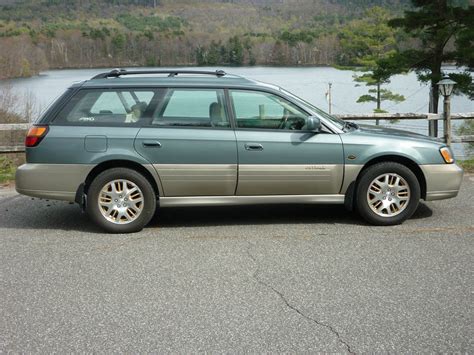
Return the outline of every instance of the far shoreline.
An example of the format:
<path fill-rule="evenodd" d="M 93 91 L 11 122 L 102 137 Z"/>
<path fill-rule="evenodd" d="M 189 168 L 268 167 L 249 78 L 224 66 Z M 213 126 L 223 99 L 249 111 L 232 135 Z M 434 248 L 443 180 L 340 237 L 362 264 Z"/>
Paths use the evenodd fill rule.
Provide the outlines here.
<path fill-rule="evenodd" d="M 177 65 L 157 66 L 126 65 L 120 66 L 100 66 L 88 67 L 84 66 L 78 67 L 69 67 L 67 66 L 51 68 L 46 68 L 38 72 L 28 76 L 20 76 L 0 78 L 0 82 L 5 82 L 13 80 L 27 79 L 40 76 L 45 72 L 51 71 L 72 70 L 92 70 L 107 69 L 111 70 L 116 69 L 162 69 L 187 68 L 185 69 L 193 68 L 197 69 L 202 68 L 214 68 L 218 69 L 222 68 L 226 69 L 227 68 L 297 68 L 301 69 L 310 68 L 331 68 L 339 70 L 352 70 L 357 71 L 359 67 L 339 67 L 336 65 L 321 64 L 315 65 L 310 65 L 306 64 L 302 65 L 277 65 L 271 64 L 267 65 L 263 64 L 255 65 L 241 65 L 243 66 L 227 65 L 204 66 L 189 64 L 181 64 Z"/>
<path fill-rule="evenodd" d="M 343 66 L 335 64 L 331 65 L 327 64 L 309 65 L 311 64 L 280 65 L 271 64 L 245 65 L 238 66 L 232 65 L 219 65 L 209 66 L 189 64 L 180 64 L 178 65 L 154 66 L 128 65 L 116 66 L 101 66 L 101 65 L 92 67 L 88 66 L 72 67 L 67 66 L 51 68 L 46 68 L 38 72 L 28 76 L 21 76 L 0 78 L 0 83 L 24 79 L 28 79 L 44 75 L 43 73 L 51 71 L 72 70 L 97 70 L 102 69 L 106 70 L 121 69 L 162 69 L 187 68 L 185 69 L 193 68 L 197 69 L 202 68 L 228 69 L 231 68 L 277 68 L 300 69 L 323 68 L 330 68 L 343 71 L 363 71 L 363 68 L 359 66 Z M 445 70 L 456 70 L 463 69 L 463 67 L 459 67 L 451 63 L 447 63 L 442 66 Z"/>

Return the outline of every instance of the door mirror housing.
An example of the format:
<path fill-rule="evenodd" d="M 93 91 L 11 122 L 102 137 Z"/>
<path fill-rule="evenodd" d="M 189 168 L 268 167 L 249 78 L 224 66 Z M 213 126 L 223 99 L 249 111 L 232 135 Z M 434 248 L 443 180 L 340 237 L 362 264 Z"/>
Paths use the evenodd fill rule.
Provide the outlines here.
<path fill-rule="evenodd" d="M 312 132 L 314 132 L 316 133 L 321 131 L 321 122 L 319 118 L 315 116 L 310 116 L 307 118 L 306 125 L 306 129 Z"/>

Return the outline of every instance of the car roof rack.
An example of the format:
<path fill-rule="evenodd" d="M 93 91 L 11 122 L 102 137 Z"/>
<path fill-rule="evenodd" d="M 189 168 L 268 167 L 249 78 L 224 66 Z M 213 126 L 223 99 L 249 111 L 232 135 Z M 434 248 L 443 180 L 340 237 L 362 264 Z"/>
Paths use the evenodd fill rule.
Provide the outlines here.
<path fill-rule="evenodd" d="M 131 70 L 131 71 L 123 69 L 114 69 L 110 71 L 105 73 L 101 73 L 93 77 L 92 79 L 98 79 L 115 78 L 128 75 L 158 74 L 168 74 L 168 77 L 174 77 L 180 74 L 208 75 L 219 77 L 225 76 L 227 73 L 222 70 L 211 71 L 195 70 L 146 70 Z"/>

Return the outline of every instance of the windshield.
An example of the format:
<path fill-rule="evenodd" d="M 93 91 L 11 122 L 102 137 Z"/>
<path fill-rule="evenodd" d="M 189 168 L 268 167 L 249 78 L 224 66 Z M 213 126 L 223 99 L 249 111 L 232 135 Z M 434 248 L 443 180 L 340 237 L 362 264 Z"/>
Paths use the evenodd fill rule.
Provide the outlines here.
<path fill-rule="evenodd" d="M 316 112 L 317 114 L 330 121 L 339 128 L 343 129 L 345 125 L 345 121 L 328 114 L 305 100 L 281 88 L 279 89 L 286 95 L 292 98 L 302 105 L 307 107 L 311 110 Z"/>

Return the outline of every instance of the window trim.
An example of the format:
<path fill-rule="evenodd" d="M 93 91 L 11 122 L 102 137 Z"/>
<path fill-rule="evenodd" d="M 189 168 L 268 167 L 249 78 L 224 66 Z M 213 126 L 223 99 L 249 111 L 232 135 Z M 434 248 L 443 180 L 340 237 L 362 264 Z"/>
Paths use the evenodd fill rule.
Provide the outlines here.
<path fill-rule="evenodd" d="M 242 91 L 263 92 L 263 93 L 272 94 L 288 101 L 310 116 L 313 115 L 302 107 L 290 97 L 285 96 L 279 92 L 265 88 L 256 87 L 248 88 L 250 87 L 228 86 L 224 85 L 220 86 L 210 85 L 212 86 L 199 86 L 159 85 L 156 84 L 152 85 L 141 85 L 137 86 L 121 85 L 117 85 L 90 87 L 71 87 L 71 92 L 63 99 L 53 105 L 51 114 L 47 114 L 43 122 L 53 126 L 101 127 L 130 127 L 151 128 L 192 129 L 235 130 L 276 132 L 278 130 L 272 129 L 239 128 L 236 125 L 235 115 L 233 109 L 233 103 L 230 96 L 230 90 Z M 151 124 L 152 118 L 148 118 L 137 124 L 96 124 L 92 125 L 87 123 L 79 124 L 73 123 L 67 124 L 55 122 L 59 114 L 74 96 L 81 91 L 92 90 L 147 90 L 156 91 L 170 89 L 174 88 L 191 89 L 207 89 L 224 90 L 226 111 L 230 122 L 230 127 L 219 127 L 167 126 L 157 126 Z M 327 124 L 325 120 L 321 118 L 321 124 L 324 130 L 319 133 L 332 134 L 340 134 L 332 126 Z M 281 129 L 280 132 L 290 132 L 315 133 L 308 130 L 301 130 L 297 131 L 293 130 Z M 152 98 L 151 103 L 156 98 Z"/>

